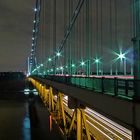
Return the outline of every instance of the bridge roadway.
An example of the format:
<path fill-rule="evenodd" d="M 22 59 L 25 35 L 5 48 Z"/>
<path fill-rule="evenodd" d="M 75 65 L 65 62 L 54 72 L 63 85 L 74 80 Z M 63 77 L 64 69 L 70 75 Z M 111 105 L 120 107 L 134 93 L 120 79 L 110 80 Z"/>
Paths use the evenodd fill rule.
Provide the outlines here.
<path fill-rule="evenodd" d="M 133 136 L 133 139 L 139 139 L 138 133 L 140 130 L 140 122 L 139 117 L 140 119 L 140 114 L 139 109 L 140 111 L 140 106 L 139 102 L 134 102 L 129 100 L 125 100 L 121 98 L 116 98 L 112 96 L 110 96 L 106 94 L 100 94 L 96 92 L 84 89 L 79 88 L 75 86 L 69 85 L 62 83 L 37 77 L 35 77 L 33 78 L 43 83 L 53 87 L 54 88 L 63 93 L 78 100 L 81 103 L 79 104 L 83 104 L 95 110 L 105 116 L 125 127 L 132 131 Z M 138 138 L 136 138 L 137 136 Z"/>
<path fill-rule="evenodd" d="M 49 115 L 49 113 L 40 100 L 37 96 L 35 96 L 35 100 L 36 100 L 34 107 L 35 107 L 34 112 L 30 111 L 29 112 L 29 108 L 28 95 L 25 94 L 27 94 L 31 91 L 33 91 L 33 87 L 28 86 L 28 84 L 21 80 L 0 80 L 0 140 L 11 140 L 9 139 L 16 140 L 55 140 L 55 139 L 59 140 L 63 139 L 58 129 L 54 123 L 52 123 L 52 128 L 50 132 Z M 31 112 L 33 113 L 33 116 L 37 115 L 37 118 L 31 118 Z M 27 89 L 25 91 L 24 88 L 29 88 L 31 89 L 27 91 Z"/>

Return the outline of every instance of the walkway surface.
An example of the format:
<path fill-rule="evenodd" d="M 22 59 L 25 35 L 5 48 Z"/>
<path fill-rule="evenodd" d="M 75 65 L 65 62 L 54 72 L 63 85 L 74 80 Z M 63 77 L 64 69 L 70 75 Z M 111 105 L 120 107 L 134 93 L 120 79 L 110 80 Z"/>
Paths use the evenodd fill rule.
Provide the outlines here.
<path fill-rule="evenodd" d="M 33 107 L 35 112 L 34 111 L 33 116 L 35 115 L 34 119 L 31 118 L 29 106 L 29 99 L 28 95 L 25 95 L 23 91 L 16 91 L 16 88 L 15 90 L 9 91 L 4 91 L 0 90 L 0 140 L 11 140 L 9 139 L 16 140 L 62 140 L 63 138 L 59 130 L 55 124 L 53 122 L 51 133 L 49 126 L 50 126 L 49 119 L 49 113 L 42 103 L 40 99 L 36 95 L 36 100 Z M 31 122 L 32 120 L 32 124 Z"/>

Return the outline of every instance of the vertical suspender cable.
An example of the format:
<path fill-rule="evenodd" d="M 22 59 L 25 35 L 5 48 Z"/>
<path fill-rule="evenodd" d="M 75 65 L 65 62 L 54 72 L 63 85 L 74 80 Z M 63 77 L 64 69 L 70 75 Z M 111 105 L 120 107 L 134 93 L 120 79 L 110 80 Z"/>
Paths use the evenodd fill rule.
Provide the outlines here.
<path fill-rule="evenodd" d="M 44 18 L 43 25 L 43 62 L 41 63 L 45 62 L 45 56 L 46 50 L 45 52 L 46 42 L 46 27 L 45 23 L 46 19 L 46 13 L 45 15 L 46 10 L 44 9 L 46 9 L 46 5 L 45 0 L 44 1 L 44 2 L 43 6 L 44 4 L 43 8 L 44 6 L 43 10 L 44 8 L 43 13 L 43 20 Z M 45 65 L 44 63 L 43 70 L 43 75 L 45 71 Z"/>
<path fill-rule="evenodd" d="M 53 41 L 52 39 L 53 43 L 53 51 L 55 54 L 56 48 L 56 0 L 53 0 L 53 6 L 52 10 L 53 14 L 53 32 L 52 30 L 53 34 Z M 57 66 L 56 62 L 56 57 L 53 59 L 55 59 L 53 65 L 53 71 L 55 75 L 56 72 L 56 64 Z M 58 63 L 59 66 L 59 61 Z M 57 60 L 58 61 L 60 60 Z"/>
<path fill-rule="evenodd" d="M 118 48 L 118 39 L 117 26 L 117 0 L 114 0 L 114 5 L 115 9 L 114 13 L 115 11 L 114 15 L 115 13 L 114 17 L 115 15 L 115 45 L 114 45 L 117 50 Z M 118 75 L 118 67 L 117 69 L 118 65 L 116 61 L 116 75 Z"/>
<path fill-rule="evenodd" d="M 67 2 L 68 1 L 64 0 L 63 4 L 64 2 L 64 34 L 65 34 L 67 23 Z M 67 57 L 66 53 L 67 55 L 66 50 L 67 47 L 65 47 L 64 50 L 64 65 L 66 70 L 65 71 L 65 75 L 67 72 Z M 67 44 L 66 42 L 65 46 Z"/>
<path fill-rule="evenodd" d="M 40 61 L 40 64 L 44 63 L 43 62 L 43 28 L 44 24 L 43 26 L 44 20 L 44 0 L 43 1 L 41 7 L 42 5 L 42 11 L 41 15 L 42 21 L 41 19 L 41 23 L 40 27 L 41 25 L 40 29 L 41 27 L 40 36 L 41 40 L 40 49 L 40 57 L 39 55 L 40 59 L 39 57 Z M 39 73 L 41 73 L 42 67 L 39 68 Z"/>
<path fill-rule="evenodd" d="M 110 6 L 109 5 L 110 9 L 109 7 L 110 11 L 109 14 L 110 12 L 110 22 L 109 26 L 110 32 L 110 40 L 109 38 L 110 46 L 110 47 L 111 52 L 113 48 L 112 43 L 112 34 L 113 36 L 112 31 L 112 0 L 110 0 L 110 4 L 109 2 Z M 113 64 L 112 60 L 113 60 L 112 56 L 111 55 L 111 59 L 110 64 L 111 62 L 110 67 L 110 75 L 112 75 L 113 69 L 112 63 Z"/>
<path fill-rule="evenodd" d="M 100 22 L 100 56 L 98 57 L 103 57 L 103 50 L 102 46 L 103 48 L 102 44 L 103 46 L 102 40 L 103 42 L 103 36 L 102 27 L 103 29 L 102 24 L 103 20 L 102 11 L 102 7 L 103 9 L 102 4 L 102 0 L 101 0 L 100 9 L 100 19 L 101 17 Z M 100 64 L 101 74 L 103 71 L 103 66 L 102 68 Z"/>
<path fill-rule="evenodd" d="M 86 42 L 85 40 L 86 43 L 84 47 L 86 48 L 86 62 L 87 60 L 86 69 L 86 75 L 89 76 L 90 74 L 90 48 L 91 50 L 90 45 L 90 33 L 89 26 L 90 28 L 89 19 L 89 9 L 90 11 L 89 6 L 89 0 L 86 0 L 86 33 L 85 31 L 86 38 L 85 36 Z"/>

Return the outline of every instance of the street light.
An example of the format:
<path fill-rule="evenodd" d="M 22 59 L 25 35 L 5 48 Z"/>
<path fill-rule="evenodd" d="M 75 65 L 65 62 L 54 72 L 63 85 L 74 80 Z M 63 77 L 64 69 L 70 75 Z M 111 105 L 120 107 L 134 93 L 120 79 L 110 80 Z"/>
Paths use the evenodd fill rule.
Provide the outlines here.
<path fill-rule="evenodd" d="M 50 58 L 48 58 L 48 61 L 51 62 L 53 60 Z"/>
<path fill-rule="evenodd" d="M 75 64 L 72 64 L 72 67 L 75 67 Z"/>
<path fill-rule="evenodd" d="M 72 74 L 75 74 L 75 70 L 74 67 L 75 69 L 75 64 L 73 64 L 71 65 L 72 69 Z"/>
<path fill-rule="evenodd" d="M 60 52 L 57 52 L 56 55 L 57 56 L 59 57 L 61 54 Z"/>
<path fill-rule="evenodd" d="M 120 52 L 120 54 L 118 54 L 118 60 L 119 58 L 122 62 L 123 60 L 123 63 L 124 75 L 126 75 L 126 60 L 125 53 Z"/>
<path fill-rule="evenodd" d="M 81 66 L 84 66 L 85 64 L 86 63 L 82 61 L 81 63 L 80 61 Z"/>
<path fill-rule="evenodd" d="M 95 60 L 96 66 L 96 74 L 99 75 L 99 61 L 100 63 L 99 59 L 96 58 Z"/>
<path fill-rule="evenodd" d="M 64 69 L 61 65 L 60 69 L 63 75 L 63 71 Z"/>
<path fill-rule="evenodd" d="M 35 13 L 37 10 L 37 8 L 34 8 Z"/>

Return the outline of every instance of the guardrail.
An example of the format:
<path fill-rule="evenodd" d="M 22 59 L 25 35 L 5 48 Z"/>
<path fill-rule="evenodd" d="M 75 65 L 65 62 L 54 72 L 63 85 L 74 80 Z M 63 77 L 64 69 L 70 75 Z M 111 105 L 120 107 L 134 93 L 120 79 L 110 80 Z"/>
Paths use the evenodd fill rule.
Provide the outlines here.
<path fill-rule="evenodd" d="M 86 77 L 68 76 L 63 76 L 49 75 L 45 75 L 41 76 L 39 75 L 36 77 L 38 77 L 54 81 L 63 83 L 74 86 L 78 87 L 83 88 L 94 91 L 98 93 L 112 95 L 110 96 L 115 96 L 132 100 L 134 96 L 135 98 L 135 93 L 134 88 L 135 82 L 139 82 L 140 84 L 140 81 L 136 81 L 133 79 L 124 79 L 114 78 L 110 78 L 100 77 L 102 78 L 96 77 Z"/>

